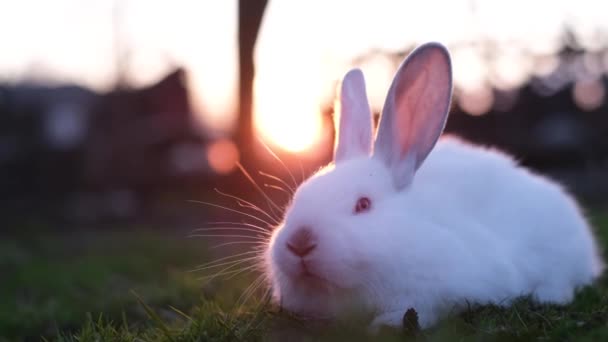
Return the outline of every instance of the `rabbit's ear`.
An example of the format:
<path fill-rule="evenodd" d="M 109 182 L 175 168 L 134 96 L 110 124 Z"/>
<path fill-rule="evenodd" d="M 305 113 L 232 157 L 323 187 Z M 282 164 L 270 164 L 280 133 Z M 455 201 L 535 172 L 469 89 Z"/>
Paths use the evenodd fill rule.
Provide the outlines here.
<path fill-rule="evenodd" d="M 336 163 L 358 156 L 369 156 L 372 144 L 372 117 L 369 104 L 367 98 L 365 83 L 363 73 L 358 69 L 353 69 L 346 74 L 342 82 L 340 92 L 340 100 L 336 107 L 340 107 L 336 111 L 336 118 L 335 123 L 338 128 L 336 132 L 336 142 L 334 158 Z"/>
<path fill-rule="evenodd" d="M 391 170 L 395 186 L 400 189 L 408 185 L 416 172 L 434 146 L 442 132 L 448 115 L 452 92 L 452 77 L 450 56 L 446 48 L 437 43 L 428 43 L 414 50 L 400 66 L 392 83 L 387 96 L 380 121 L 374 148 L 374 156 L 384 161 Z"/>

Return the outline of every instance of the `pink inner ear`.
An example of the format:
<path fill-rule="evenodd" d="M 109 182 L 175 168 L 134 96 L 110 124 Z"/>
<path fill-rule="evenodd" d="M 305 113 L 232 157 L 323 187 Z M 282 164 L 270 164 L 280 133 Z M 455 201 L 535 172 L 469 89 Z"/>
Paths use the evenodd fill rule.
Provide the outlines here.
<path fill-rule="evenodd" d="M 421 59 L 422 63 L 414 63 L 409 67 L 418 68 L 417 72 L 409 74 L 402 82 L 403 87 L 397 89 L 396 110 L 401 114 L 396 116 L 397 128 L 409 134 L 397 134 L 401 148 L 400 157 L 417 150 L 415 144 L 422 146 L 432 145 L 437 137 L 437 131 L 442 129 L 439 125 L 443 123 L 444 112 L 448 110 L 446 106 L 450 92 L 449 88 L 451 83 L 449 79 L 449 64 L 445 63 L 445 57 L 440 53 L 429 51 L 426 59 Z M 416 151 L 425 155 L 424 151 Z"/>
<path fill-rule="evenodd" d="M 399 90 L 401 94 L 405 94 L 405 96 L 399 97 L 397 105 L 397 113 L 403 113 L 396 116 L 397 122 L 397 127 L 406 131 L 410 131 L 412 134 L 399 134 L 399 143 L 401 147 L 400 157 L 403 157 L 411 148 L 414 141 L 414 137 L 423 132 L 411 132 L 411 130 L 421 128 L 420 121 L 425 119 L 423 116 L 415 114 L 428 110 L 428 102 L 426 98 L 428 92 L 427 89 L 429 85 L 428 69 L 425 67 L 417 75 L 410 85 L 407 90 Z"/>

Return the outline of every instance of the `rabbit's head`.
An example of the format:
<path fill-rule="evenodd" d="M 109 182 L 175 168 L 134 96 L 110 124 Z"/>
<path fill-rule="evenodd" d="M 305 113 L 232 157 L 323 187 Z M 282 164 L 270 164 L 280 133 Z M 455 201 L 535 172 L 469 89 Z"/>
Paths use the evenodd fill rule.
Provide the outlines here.
<path fill-rule="evenodd" d="M 385 206 L 386 202 L 408 189 L 414 178 L 415 173 L 432 149 L 443 130 L 449 109 L 452 91 L 452 79 L 450 58 L 446 48 L 436 43 L 428 43 L 414 50 L 399 68 L 388 92 L 374 143 L 372 118 L 362 72 L 356 69 L 347 73 L 343 80 L 340 93 L 340 110 L 336 110 L 338 126 L 334 162 L 311 177 L 298 188 L 282 224 L 274 233 L 266 253 L 267 267 L 275 298 L 289 311 L 310 316 L 332 316 L 346 307 L 372 306 L 382 284 L 399 272 L 398 266 L 391 262 L 398 224 L 394 218 L 394 208 Z"/>

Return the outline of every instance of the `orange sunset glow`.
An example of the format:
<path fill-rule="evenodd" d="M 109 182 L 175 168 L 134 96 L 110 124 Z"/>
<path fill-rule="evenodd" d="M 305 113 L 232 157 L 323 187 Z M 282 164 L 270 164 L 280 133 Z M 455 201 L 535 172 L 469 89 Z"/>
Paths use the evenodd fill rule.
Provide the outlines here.
<path fill-rule="evenodd" d="M 284 150 L 291 152 L 301 152 L 311 149 L 319 139 L 321 131 L 321 117 L 319 99 L 314 93 L 315 87 L 305 80 L 299 80 L 290 84 L 286 84 L 282 87 L 277 85 L 281 84 L 281 79 L 272 75 L 263 79 L 256 79 L 254 83 L 254 99 L 255 127 L 265 141 Z"/>
<path fill-rule="evenodd" d="M 354 66 L 362 68 L 365 74 L 372 110 L 378 111 L 398 61 L 389 60 L 380 54 L 370 59 L 360 59 L 371 51 L 394 53 L 428 40 L 440 41 L 452 49 L 456 86 L 468 97 L 462 104 L 470 114 L 483 115 L 492 105 L 488 85 L 504 88 L 517 87 L 540 70 L 552 71 L 555 65 L 542 68 L 528 57 L 548 58 L 559 49 L 564 25 L 569 24 L 586 49 L 595 50 L 599 44 L 593 33 L 608 29 L 608 22 L 605 18 L 608 2 L 583 0 L 577 2 L 529 1 L 519 0 L 508 2 L 485 0 L 476 2 L 475 11 L 464 1 L 426 2 L 379 0 L 375 1 L 309 1 L 303 2 L 269 1 L 255 47 L 254 123 L 263 141 L 288 152 L 301 153 L 314 150 L 322 135 L 322 105 L 331 103 L 336 83 L 348 69 Z M 0 60 L 0 78 L 10 81 L 33 77 L 47 81 L 77 83 L 102 92 L 109 89 L 115 80 L 117 54 L 128 56 L 125 79 L 135 88 L 153 83 L 175 65 L 183 66 L 188 72 L 188 82 L 191 99 L 202 125 L 218 136 L 229 135 L 236 123 L 238 69 L 237 18 L 237 0 L 213 2 L 185 0 L 176 4 L 141 0 L 96 2 L 90 6 L 82 6 L 79 0 L 58 0 L 51 3 L 39 2 L 33 12 L 31 1 L 13 2 L 0 12 L 0 38 L 3 42 L 3 54 Z M 576 89 L 577 100 L 591 109 L 604 97 L 602 90 L 587 81 Z M 483 63 L 483 53 L 474 42 L 483 41 L 492 34 L 494 44 L 501 49 L 492 66 Z M 38 25 L 22 25 L 22 17 L 27 17 Z M 14 27 L 21 27 L 19 38 L 12 34 Z M 535 24 L 542 13 L 543 25 Z"/>
<path fill-rule="evenodd" d="M 255 125 L 262 138 L 273 145 L 290 152 L 301 152 L 310 149 L 319 140 L 321 131 L 321 117 L 318 109 L 311 102 L 311 106 L 295 106 L 287 102 L 277 101 L 257 101 L 256 108 Z"/>

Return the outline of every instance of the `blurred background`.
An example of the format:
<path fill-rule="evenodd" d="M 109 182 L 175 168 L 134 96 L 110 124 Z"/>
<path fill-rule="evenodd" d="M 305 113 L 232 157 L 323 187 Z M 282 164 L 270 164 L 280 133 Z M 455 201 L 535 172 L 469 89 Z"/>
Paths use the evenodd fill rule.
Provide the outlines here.
<path fill-rule="evenodd" d="M 348 1 L 295 3 L 284 1 L 183 1 L 172 2 L 135 0 L 99 1 L 58 0 L 51 3 L 36 1 L 1 1 L 0 6 L 0 40 L 3 52 L 0 61 L 0 194 L 4 216 L 92 221 L 143 217 L 164 212 L 171 217 L 181 200 L 202 198 L 213 187 L 235 189 L 245 198 L 255 195 L 235 166 L 238 159 L 255 178 L 261 169 L 283 178 L 287 171 L 272 164 L 273 159 L 259 142 L 263 142 L 283 160 L 292 173 L 307 174 L 329 160 L 333 141 L 332 108 L 337 82 L 350 67 L 361 67 L 366 74 L 372 109 L 378 114 L 393 74 L 401 60 L 416 45 L 430 40 L 443 42 L 452 51 L 455 75 L 455 99 L 447 131 L 475 142 L 495 146 L 513 153 L 522 163 L 564 182 L 571 191 L 588 201 L 603 201 L 608 193 L 608 104 L 606 97 L 608 62 L 608 21 L 603 16 L 608 6 L 600 1 L 517 1 L 506 3 L 491 1 Z"/>
<path fill-rule="evenodd" d="M 285 191 L 331 160 L 334 133 L 332 113 L 337 83 L 348 69 L 359 66 L 365 73 L 372 110 L 378 115 L 396 67 L 415 46 L 428 41 L 440 41 L 451 50 L 455 81 L 455 96 L 446 131 L 474 142 L 507 150 L 525 165 L 562 183 L 588 207 L 604 211 L 608 197 L 608 2 L 593 0 L 558 0 L 346 1 L 224 0 L 211 1 L 91 0 L 20 1 L 0 0 L 0 225 L 0 239 L 4 240 L 0 271 L 18 278 L 9 290 L 49 277 L 16 274 L 46 246 L 68 259 L 83 251 L 74 247 L 102 242 L 107 247 L 124 238 L 98 238 L 99 230 L 135 230 L 140 234 L 127 241 L 142 240 L 153 229 L 168 244 L 167 232 L 183 236 L 212 217 L 234 215 L 215 207 L 198 205 L 188 200 L 233 203 L 213 189 L 239 196 L 274 211 L 238 167 L 239 163 L 279 207 L 289 199 Z M 55 236 L 65 230 L 72 232 L 86 231 L 88 238 L 60 242 L 28 244 L 13 236 Z M 13 306 L 5 309 L 5 320 L 25 304 L 38 305 L 30 292 L 19 290 Z M 169 261 L 178 247 L 158 257 L 158 267 Z M 179 259 L 184 267 L 195 265 L 195 257 Z M 55 264 L 38 265 L 46 270 L 66 264 L 63 258 Z M 264 175 L 261 171 L 281 178 L 287 185 Z M 53 322 L 62 322 L 49 308 Z M 40 319 L 42 328 L 48 329 L 48 320 Z M 127 243 L 125 249 L 138 250 Z"/>

